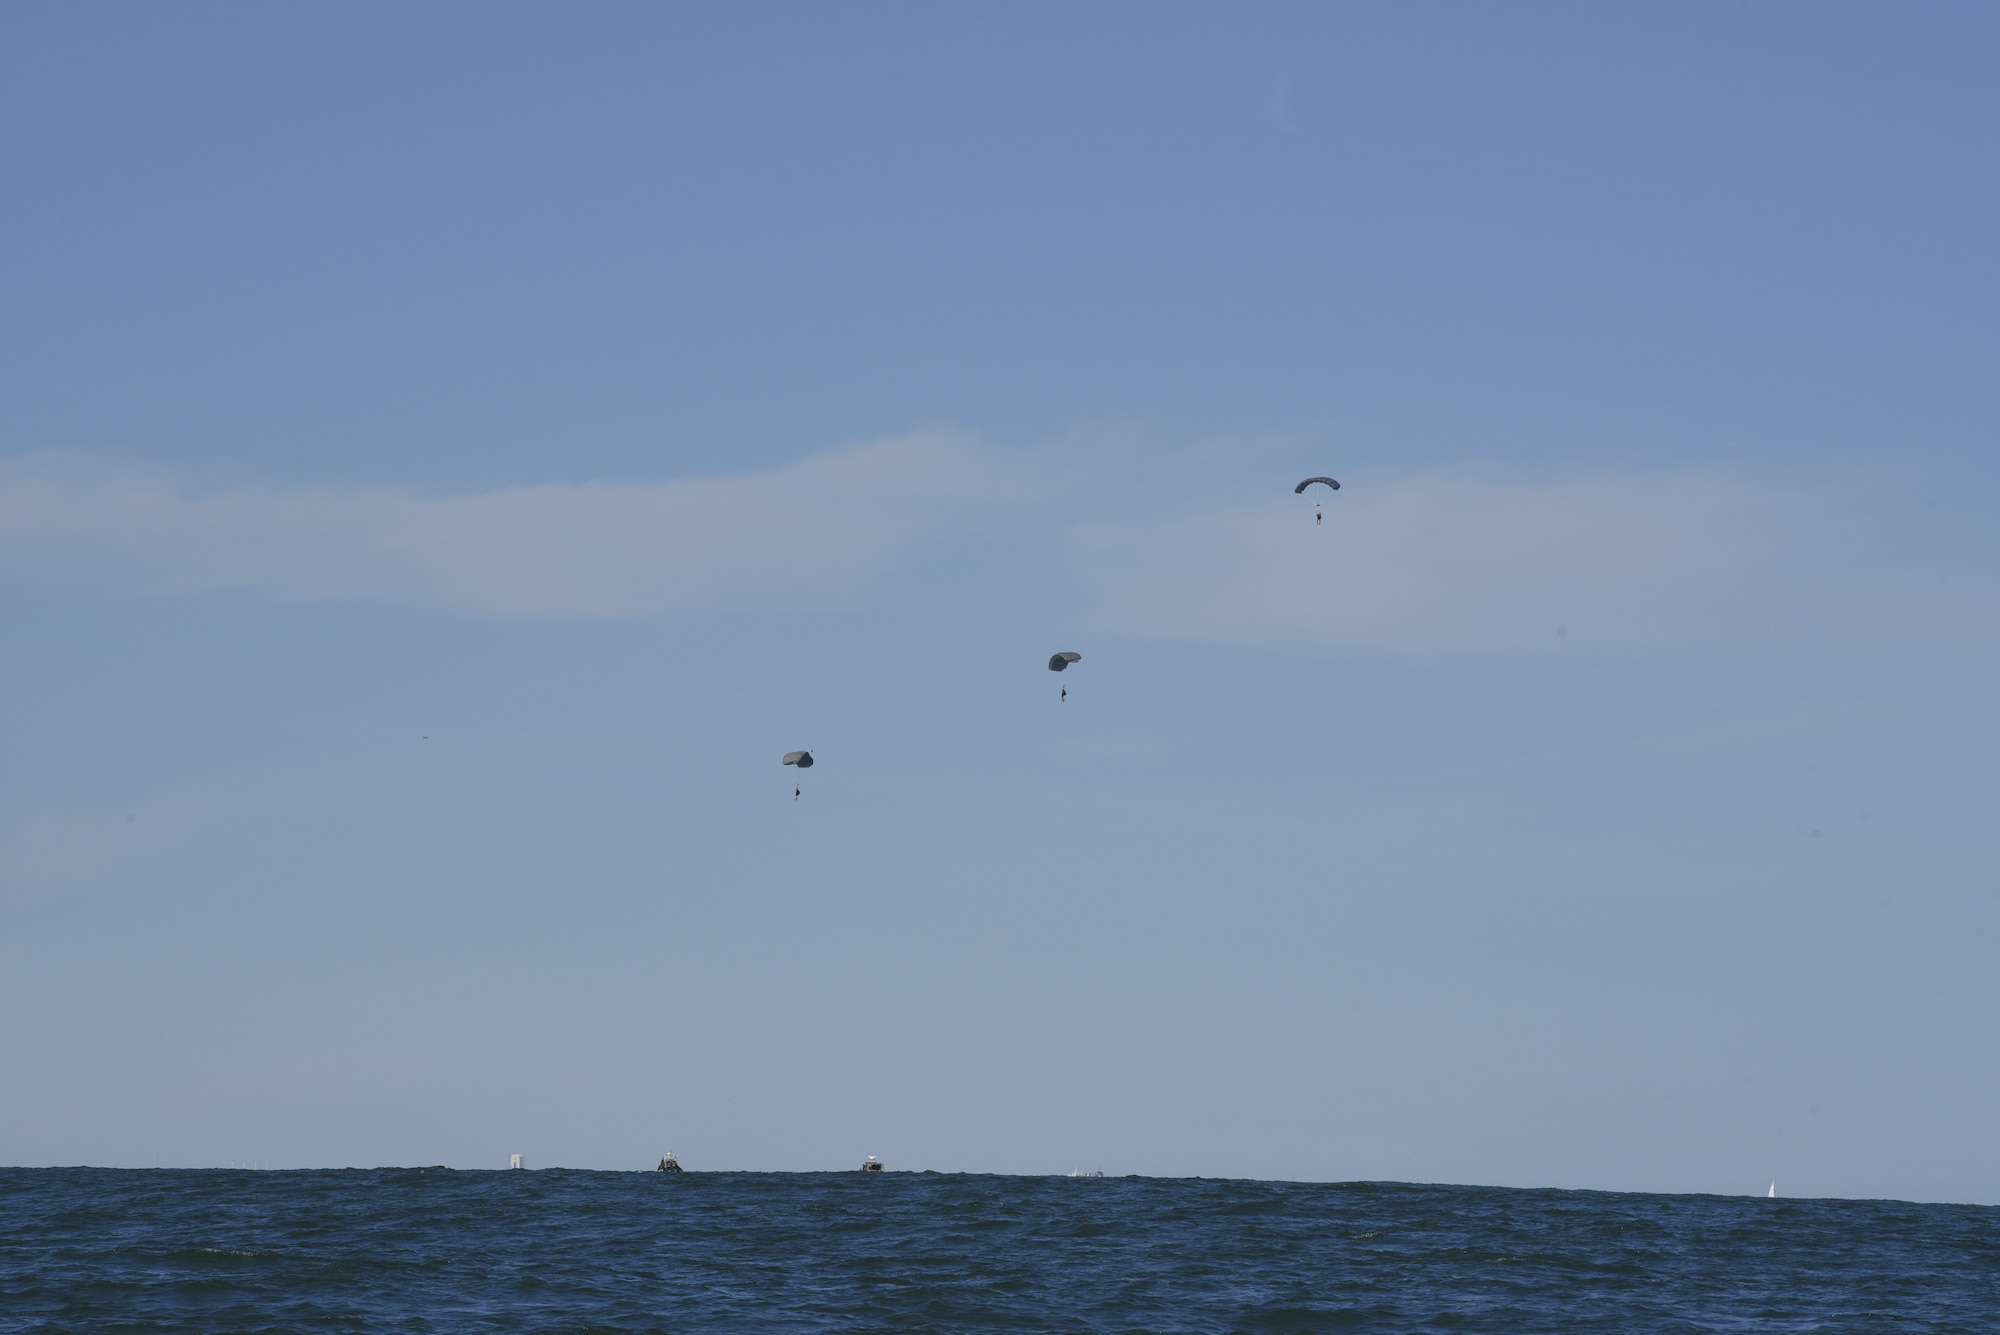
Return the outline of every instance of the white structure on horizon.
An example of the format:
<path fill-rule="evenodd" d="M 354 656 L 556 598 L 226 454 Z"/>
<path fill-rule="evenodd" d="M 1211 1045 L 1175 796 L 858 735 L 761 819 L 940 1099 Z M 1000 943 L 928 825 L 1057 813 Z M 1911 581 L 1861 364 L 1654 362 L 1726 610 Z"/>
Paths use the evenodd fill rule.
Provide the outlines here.
<path fill-rule="evenodd" d="M 523 1155 L 519 1153 L 515 1153 L 510 1156 L 510 1169 L 523 1169 Z"/>

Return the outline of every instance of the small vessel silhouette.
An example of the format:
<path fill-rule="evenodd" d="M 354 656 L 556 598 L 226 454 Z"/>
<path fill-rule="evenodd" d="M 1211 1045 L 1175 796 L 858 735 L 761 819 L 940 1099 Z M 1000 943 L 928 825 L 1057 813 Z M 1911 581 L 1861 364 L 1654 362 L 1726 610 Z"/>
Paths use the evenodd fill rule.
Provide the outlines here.
<path fill-rule="evenodd" d="M 861 1166 L 861 1171 L 868 1172 L 879 1172 L 884 1171 L 884 1164 L 875 1156 L 869 1155 Z"/>
<path fill-rule="evenodd" d="M 670 1173 L 680 1173 L 684 1171 L 673 1152 L 667 1152 L 661 1159 L 655 1171 Z"/>

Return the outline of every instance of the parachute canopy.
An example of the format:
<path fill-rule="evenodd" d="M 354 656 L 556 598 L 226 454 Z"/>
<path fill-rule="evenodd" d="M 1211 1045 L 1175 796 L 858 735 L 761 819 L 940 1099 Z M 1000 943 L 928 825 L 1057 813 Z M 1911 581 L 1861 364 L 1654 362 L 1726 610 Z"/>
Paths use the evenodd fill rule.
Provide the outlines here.
<path fill-rule="evenodd" d="M 1048 662 L 1048 670 L 1056 672 L 1064 671 L 1072 663 L 1080 661 L 1081 657 L 1080 653 L 1066 651 L 1052 655 Z"/>
<path fill-rule="evenodd" d="M 1333 490 L 1340 490 L 1340 483 L 1331 477 L 1315 476 L 1299 482 L 1295 488 L 1295 494 L 1302 494 L 1308 486 L 1317 483 L 1324 484 Z"/>
<path fill-rule="evenodd" d="M 801 769 L 810 767 L 815 763 L 810 751 L 796 751 L 784 754 L 782 764 L 789 766 L 796 766 Z"/>

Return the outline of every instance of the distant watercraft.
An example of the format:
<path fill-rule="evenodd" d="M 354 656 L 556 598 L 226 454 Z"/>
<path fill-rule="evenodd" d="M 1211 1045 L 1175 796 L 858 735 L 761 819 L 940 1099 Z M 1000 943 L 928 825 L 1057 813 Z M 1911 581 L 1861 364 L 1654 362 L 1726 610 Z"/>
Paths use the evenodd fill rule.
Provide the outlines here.
<path fill-rule="evenodd" d="M 1104 1178 L 1104 1173 L 1100 1170 L 1091 1170 L 1073 1169 L 1068 1176 L 1075 1178 Z"/>
<path fill-rule="evenodd" d="M 884 1171 L 884 1163 L 874 1156 L 870 1154 L 861 1166 L 861 1171 L 868 1172 L 879 1172 Z"/>
<path fill-rule="evenodd" d="M 1769 1189 L 1767 1193 L 1767 1198 L 1775 1199 L 1775 1181 L 1773 1180 L 1770 1185 Z"/>
<path fill-rule="evenodd" d="M 668 1152 L 661 1158 L 656 1171 L 670 1173 L 680 1173 L 684 1171 L 672 1152 Z"/>

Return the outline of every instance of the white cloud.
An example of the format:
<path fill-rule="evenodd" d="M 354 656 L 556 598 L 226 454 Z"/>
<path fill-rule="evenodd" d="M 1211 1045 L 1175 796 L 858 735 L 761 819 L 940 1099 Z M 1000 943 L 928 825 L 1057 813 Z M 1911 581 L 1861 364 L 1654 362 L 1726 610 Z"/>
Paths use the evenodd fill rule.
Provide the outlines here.
<path fill-rule="evenodd" d="M 438 498 L 394 489 L 283 489 L 254 486 L 196 495 L 157 477 L 84 470 L 43 459 L 0 465 L 0 571 L 19 577 L 102 579 L 160 593 L 240 589 L 284 599 L 390 599 L 498 615 L 620 617 L 731 608 L 836 604 L 853 600 L 924 542 L 980 522 L 981 506 L 1004 505 L 1018 490 L 1009 460 L 962 437 L 933 431 L 827 452 L 770 472 L 705 479 L 541 485 Z"/>
<path fill-rule="evenodd" d="M 1252 645 L 1304 645 L 1406 652 L 1534 650 L 1567 646 L 1639 649 L 1806 638 L 1985 638 L 1996 623 L 1993 583 L 1898 576 L 1847 540 L 1849 511 L 1839 498 L 1698 472 L 1519 481 L 1465 468 L 1394 478 L 1357 477 L 1327 502 L 1323 528 L 1282 482 L 1241 503 L 1244 457 L 1219 454 L 1135 467 L 1129 450 L 1071 442 L 1062 452 L 1003 452 L 948 432 L 927 432 L 829 451 L 765 473 L 675 481 L 551 484 L 442 497 L 401 490 L 248 487 L 198 494 L 156 477 L 82 468 L 46 459 L 0 464 L 0 576 L 98 580 L 160 593 L 239 589 L 279 599 L 391 599 L 495 616 L 640 617 L 719 610 L 850 606 L 949 537 L 1004 529 L 1029 548 L 1058 531 L 1057 560 L 1098 627 L 1118 633 Z"/>
<path fill-rule="evenodd" d="M 1074 560 L 1098 592 L 1100 625 L 1127 633 L 1252 645 L 1317 645 L 1410 652 L 1531 650 L 1562 645 L 1640 649 L 1820 636 L 1947 635 L 1992 625 L 1993 592 L 1873 573 L 1837 542 L 1843 507 L 1835 498 L 1785 491 L 1720 475 L 1607 476 L 1555 481 L 1505 481 L 1467 469 L 1361 483 L 1325 497 L 1326 523 L 1315 527 L 1308 497 L 1173 514 L 1141 523 L 1090 524 L 1078 528 Z"/>

